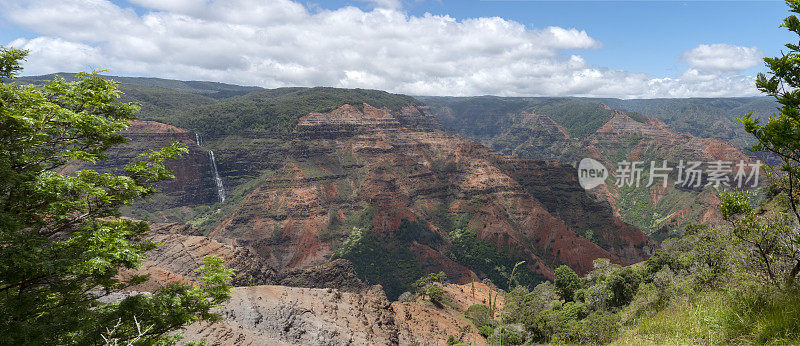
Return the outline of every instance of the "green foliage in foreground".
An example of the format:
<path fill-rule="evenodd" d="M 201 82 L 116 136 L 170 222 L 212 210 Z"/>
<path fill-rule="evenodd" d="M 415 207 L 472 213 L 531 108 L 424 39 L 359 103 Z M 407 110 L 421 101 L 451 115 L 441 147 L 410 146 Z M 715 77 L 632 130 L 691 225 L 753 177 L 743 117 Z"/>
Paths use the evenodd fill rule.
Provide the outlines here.
<path fill-rule="evenodd" d="M 800 45 L 793 43 L 785 44 L 788 51 L 779 57 L 763 59 L 770 70 L 769 77 L 760 72 L 756 79 L 756 87 L 764 93 L 775 98 L 781 106 L 778 113 L 773 115 L 763 124 L 749 114 L 739 120 L 745 125 L 745 130 L 753 135 L 758 141 L 752 150 L 772 153 L 780 158 L 780 165 L 770 170 L 774 180 L 780 191 L 787 196 L 793 219 L 777 217 L 773 218 L 756 215 L 740 196 L 731 196 L 725 200 L 728 209 L 722 208 L 726 218 L 737 231 L 736 236 L 743 241 L 754 245 L 771 280 L 785 280 L 794 282 L 800 274 L 800 255 L 797 250 L 800 245 L 800 231 L 792 224 L 800 222 L 800 152 L 800 83 Z M 781 26 L 800 36 L 800 21 L 795 14 L 784 19 Z M 787 0 L 791 12 L 800 14 L 800 0 Z M 780 268 L 775 268 L 776 261 L 787 261 L 790 268 L 779 274 Z"/>
<path fill-rule="evenodd" d="M 0 344 L 14 345 L 35 344 L 109 344 L 136 342 L 143 344 L 173 343 L 180 337 L 169 333 L 195 321 L 216 319 L 211 309 L 229 297 L 227 282 L 231 275 L 218 258 L 207 258 L 200 270 L 202 278 L 199 286 L 173 283 L 149 295 L 136 294 L 107 304 L 98 300 L 146 280 L 142 275 L 123 280 L 118 277 L 119 268 L 136 268 L 156 244 L 144 238 L 149 229 L 147 223 L 119 218 L 119 208 L 158 192 L 155 184 L 173 177 L 163 163 L 186 150 L 176 144 L 161 150 L 141 154 L 137 160 L 119 168 L 119 175 L 83 170 L 70 174 L 58 174 L 57 170 L 70 162 L 81 161 L 93 163 L 105 159 L 108 148 L 126 140 L 117 133 L 125 128 L 138 108 L 134 105 L 118 102 L 119 93 L 114 83 L 95 75 L 80 74 L 77 81 L 68 82 L 60 78 L 41 86 L 8 84 L 21 69 L 19 62 L 26 55 L 25 51 L 0 47 L 0 125 Z"/>
<path fill-rule="evenodd" d="M 683 237 L 664 241 L 661 249 L 644 264 L 623 268 L 598 259 L 593 271 L 579 280 L 571 270 L 563 266 L 556 270 L 556 284 L 540 284 L 530 291 L 519 286 L 506 296 L 501 323 L 495 329 L 521 325 L 524 329 L 519 339 L 509 338 L 506 344 L 527 342 L 542 343 L 610 343 L 631 344 L 654 343 L 681 344 L 695 343 L 730 344 L 800 344 L 800 252 L 800 113 L 800 45 L 787 43 L 788 52 L 779 57 L 764 59 L 771 71 L 769 78 L 759 73 L 757 87 L 777 100 L 783 107 L 764 124 L 748 115 L 741 119 L 746 131 L 754 135 L 758 142 L 753 149 L 777 155 L 781 161 L 780 166 L 768 168 L 771 186 L 767 188 L 769 199 L 758 206 L 747 192 L 722 192 L 720 210 L 727 224 L 716 228 L 700 225 L 687 228 Z M 781 25 L 800 35 L 800 19 L 791 14 Z M 787 0 L 791 12 L 800 14 L 800 0 Z M 499 334 L 495 332 L 489 339 L 495 341 Z"/>
<path fill-rule="evenodd" d="M 579 277 L 571 268 L 565 265 L 560 265 L 555 271 L 556 278 L 554 283 L 560 295 L 567 301 L 573 301 L 574 293 L 580 288 L 581 284 Z"/>
<path fill-rule="evenodd" d="M 564 290 L 547 281 L 530 290 L 520 286 L 507 294 L 500 320 L 489 322 L 481 320 L 481 325 L 492 325 L 495 331 L 504 326 L 516 331 L 522 343 L 621 344 L 663 343 L 673 344 L 696 343 L 800 343 L 800 297 L 797 286 L 785 287 L 771 284 L 748 244 L 737 241 L 730 228 L 714 228 L 699 226 L 690 228 L 682 238 L 667 240 L 657 254 L 646 262 L 633 266 L 621 267 L 604 260 L 595 260 L 595 270 L 579 279 L 579 288 L 573 292 L 573 301 L 566 300 Z M 560 277 L 573 278 L 563 268 Z M 507 339 L 503 344 L 513 344 Z"/>

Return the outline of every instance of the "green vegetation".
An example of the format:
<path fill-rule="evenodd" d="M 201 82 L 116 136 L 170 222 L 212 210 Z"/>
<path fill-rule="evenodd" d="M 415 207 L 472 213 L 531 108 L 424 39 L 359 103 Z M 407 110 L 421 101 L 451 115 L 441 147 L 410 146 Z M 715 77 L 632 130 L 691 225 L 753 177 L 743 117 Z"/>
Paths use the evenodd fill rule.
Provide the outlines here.
<path fill-rule="evenodd" d="M 488 306 L 481 304 L 474 304 L 468 308 L 465 312 L 465 316 L 471 320 L 479 329 L 486 330 L 492 330 L 495 322 L 492 310 Z M 483 336 L 491 335 L 491 332 L 487 333 L 481 333 L 485 335 Z"/>
<path fill-rule="evenodd" d="M 452 300 L 443 289 L 441 286 L 442 283 L 446 282 L 447 278 L 444 272 L 432 273 L 425 277 L 423 277 L 416 281 L 413 285 L 414 290 L 417 295 L 427 299 L 436 306 L 440 308 L 444 307 L 445 303 Z"/>
<path fill-rule="evenodd" d="M 553 99 L 533 106 L 532 108 L 535 112 L 546 115 L 565 128 L 571 138 L 582 139 L 590 135 L 596 131 L 613 117 L 613 111 L 604 108 L 599 104 L 578 99 Z"/>
<path fill-rule="evenodd" d="M 227 135 L 250 133 L 268 134 L 272 136 L 282 136 L 291 132 L 298 119 L 312 112 L 326 112 L 347 104 L 360 105 L 365 102 L 377 108 L 385 107 L 396 110 L 405 106 L 420 103 L 412 97 L 376 90 L 321 87 L 308 88 L 298 87 L 266 89 L 211 82 L 182 81 L 153 78 L 107 77 L 121 83 L 120 89 L 126 93 L 122 96 L 123 101 L 138 103 L 142 109 L 140 119 L 158 121 L 196 131 L 211 139 Z M 21 78 L 21 82 L 42 84 L 56 75 Z M 72 73 L 58 74 L 68 80 L 74 80 L 78 77 Z"/>
<path fill-rule="evenodd" d="M 136 105 L 120 103 L 116 84 L 95 74 L 80 74 L 70 83 L 61 77 L 41 86 L 8 83 L 21 71 L 20 62 L 28 52 L 0 46 L 0 161 L 0 344 L 111 344 L 135 342 L 142 344 L 173 344 L 181 338 L 173 332 L 194 321 L 214 321 L 219 317 L 210 311 L 229 297 L 229 287 L 226 283 L 232 274 L 217 257 L 206 257 L 200 270 L 200 283 L 170 283 L 151 294 L 136 294 L 108 303 L 99 300 L 147 280 L 147 276 L 134 276 L 124 281 L 118 275 L 120 269 L 137 267 L 156 244 L 144 238 L 150 228 L 146 223 L 120 218 L 120 208 L 157 193 L 157 183 L 173 178 L 163 162 L 187 150 L 176 144 L 159 150 L 142 153 L 133 161 L 119 168 L 119 175 L 88 170 L 60 174 L 55 171 L 69 162 L 97 162 L 107 159 L 107 149 L 126 140 L 116 132 L 124 129 L 137 111 Z"/>
<path fill-rule="evenodd" d="M 418 103 L 412 97 L 392 94 L 383 91 L 356 89 L 342 89 L 322 87 L 314 88 L 284 88 L 255 91 L 243 96 L 226 99 L 214 104 L 180 110 L 162 119 L 155 119 L 178 126 L 194 130 L 210 137 L 244 133 L 264 133 L 272 135 L 285 135 L 291 132 L 299 118 L 313 112 L 327 112 L 346 104 L 360 105 L 365 102 L 377 108 L 385 107 L 396 110 L 404 106 Z"/>
<path fill-rule="evenodd" d="M 453 260 L 479 272 L 483 273 L 499 287 L 504 288 L 518 284 L 527 287 L 532 287 L 546 279 L 542 275 L 534 272 L 527 266 L 516 266 L 521 261 L 498 250 L 495 245 L 478 239 L 475 231 L 468 227 L 464 229 L 457 229 L 450 232 L 450 238 L 452 245 L 450 256 Z"/>
<path fill-rule="evenodd" d="M 422 271 L 413 253 L 409 248 L 409 244 L 392 237 L 375 235 L 370 228 L 364 229 L 354 228 L 346 240 L 335 252 L 333 258 L 343 258 L 352 261 L 359 278 L 371 284 L 381 284 L 388 298 L 395 301 L 403 292 L 409 291 L 415 281 L 423 275 Z"/>
<path fill-rule="evenodd" d="M 764 59 L 771 72 L 769 78 L 762 73 L 757 76 L 756 85 L 759 90 L 775 98 L 782 106 L 777 114 L 772 115 L 763 125 L 751 113 L 740 119 L 746 130 L 754 136 L 758 141 L 753 150 L 772 153 L 780 157 L 780 165 L 769 170 L 776 185 L 775 190 L 785 194 L 792 212 L 771 217 L 755 214 L 749 199 L 742 195 L 729 195 L 723 201 L 722 211 L 725 218 L 733 227 L 735 236 L 745 243 L 754 245 L 771 280 L 786 280 L 793 283 L 800 274 L 800 255 L 796 250 L 800 243 L 800 234 L 795 226 L 800 220 L 800 191 L 797 187 L 800 176 L 800 153 L 798 149 L 800 141 L 800 94 L 797 90 L 800 85 L 800 67 L 796 64 L 800 56 L 800 47 L 796 44 L 790 43 L 785 45 L 788 50 L 779 57 Z M 794 14 L 784 19 L 781 26 L 800 36 L 800 21 Z M 800 13 L 800 1 L 788 0 L 788 4 L 791 12 Z M 781 262 L 788 262 L 790 268 L 787 272 L 779 266 Z"/>
<path fill-rule="evenodd" d="M 759 276 L 757 256 L 748 255 L 750 247 L 732 237 L 730 228 L 712 228 L 700 225 L 688 229 L 682 238 L 667 240 L 656 254 L 646 262 L 633 266 L 621 267 L 606 260 L 596 260 L 594 270 L 580 279 L 566 267 L 558 268 L 556 284 L 545 282 L 530 290 L 520 285 L 507 294 L 500 319 L 483 325 L 525 327 L 519 335 L 523 342 L 542 343 L 676 343 L 699 342 L 722 343 L 791 343 L 800 341 L 800 323 L 792 317 L 800 306 L 800 299 L 795 288 L 785 290 L 773 285 L 763 285 L 766 276 Z"/>
<path fill-rule="evenodd" d="M 747 133 L 742 125 L 735 118 L 752 111 L 757 119 L 767 119 L 772 114 L 778 105 L 773 99 L 766 97 L 748 97 L 746 98 L 691 98 L 669 99 L 632 99 L 628 100 L 612 99 L 606 99 L 598 100 L 613 108 L 623 109 L 632 112 L 642 113 L 658 119 L 680 132 L 689 133 L 698 137 L 708 137 L 719 138 L 731 143 L 744 150 L 757 141 Z M 632 113 L 627 114 L 633 118 Z"/>
<path fill-rule="evenodd" d="M 759 89 L 776 98 L 782 106 L 779 113 L 770 117 L 764 124 L 747 114 L 741 121 L 758 142 L 753 149 L 775 154 L 781 158 L 780 166 L 767 168 L 770 183 L 764 200 L 744 191 L 724 191 L 720 193 L 720 211 L 726 223 L 715 227 L 696 225 L 686 228 L 682 237 L 664 241 L 661 248 L 644 263 L 626 267 L 615 265 L 608 260 L 595 260 L 593 271 L 581 278 L 565 266 L 557 268 L 555 284 L 543 283 L 530 290 L 519 285 L 507 295 L 500 320 L 495 322 L 495 331 L 489 340 L 497 340 L 497 331 L 522 325 L 524 332 L 508 338 L 506 344 L 534 343 L 705 344 L 800 344 L 800 249 L 800 215 L 798 211 L 800 168 L 800 94 L 796 91 L 800 85 L 800 45 L 787 44 L 789 51 L 780 57 L 764 59 L 772 72 L 770 77 L 759 75 L 756 82 Z M 783 26 L 800 35 L 800 20 L 793 14 L 784 20 Z M 791 12 L 800 13 L 800 0 L 788 0 Z"/>
<path fill-rule="evenodd" d="M 602 103 L 614 109 L 627 110 L 626 114 L 636 121 L 644 123 L 645 119 L 642 114 L 657 118 L 680 132 L 690 133 L 694 136 L 720 138 L 744 149 L 756 142 L 735 118 L 752 111 L 756 119 L 766 120 L 779 104 L 767 97 L 721 98 L 636 99 L 625 100 L 619 99 L 571 98 L 538 98 L 481 96 L 479 97 L 417 97 L 432 108 L 446 128 L 481 139 L 495 137 L 511 125 L 507 116 L 531 110 L 549 116 L 568 129 L 568 133 L 575 138 L 582 138 L 598 125 L 591 121 L 581 124 L 579 120 L 599 120 L 607 116 L 600 109 L 599 104 Z M 558 113 L 567 109 L 573 113 L 563 116 Z M 566 125 L 561 122 L 564 118 L 574 118 L 575 122 L 568 119 Z M 595 105 L 596 109 L 592 109 L 590 105 Z M 590 114 L 597 118 L 589 118 Z M 582 112 L 576 111 L 583 108 Z"/>
<path fill-rule="evenodd" d="M 560 265 L 555 271 L 556 278 L 554 282 L 556 288 L 561 296 L 567 301 L 573 301 L 575 292 L 580 288 L 581 283 L 577 274 L 569 267 L 565 265 Z"/>
<path fill-rule="evenodd" d="M 512 116 L 522 113 L 531 112 L 548 116 L 565 128 L 568 134 L 573 138 L 582 139 L 593 133 L 613 117 L 613 111 L 605 109 L 597 102 L 589 99 L 573 98 L 545 98 L 479 96 L 481 97 L 420 97 L 419 99 L 429 105 L 436 114 L 458 114 L 457 118 L 440 115 L 439 120 L 448 128 L 461 132 L 466 132 L 471 137 L 490 139 L 499 135 L 513 123 Z"/>

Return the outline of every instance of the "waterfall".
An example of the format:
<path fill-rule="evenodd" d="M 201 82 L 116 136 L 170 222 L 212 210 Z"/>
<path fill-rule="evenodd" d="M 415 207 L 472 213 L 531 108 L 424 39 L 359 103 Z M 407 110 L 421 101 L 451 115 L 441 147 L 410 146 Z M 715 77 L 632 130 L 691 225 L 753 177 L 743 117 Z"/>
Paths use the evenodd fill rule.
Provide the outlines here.
<path fill-rule="evenodd" d="M 221 177 L 219 176 L 218 169 L 216 163 L 214 154 L 212 150 L 208 150 L 208 154 L 211 162 L 213 175 L 217 189 L 218 196 L 220 202 L 225 202 L 225 191 Z M 202 146 L 202 142 L 200 137 L 198 133 L 195 133 L 196 142 L 198 146 Z"/>
<path fill-rule="evenodd" d="M 225 191 L 222 180 L 219 175 L 213 151 L 208 149 L 208 152 L 213 169 L 213 172 L 215 181 L 220 202 L 225 202 Z"/>

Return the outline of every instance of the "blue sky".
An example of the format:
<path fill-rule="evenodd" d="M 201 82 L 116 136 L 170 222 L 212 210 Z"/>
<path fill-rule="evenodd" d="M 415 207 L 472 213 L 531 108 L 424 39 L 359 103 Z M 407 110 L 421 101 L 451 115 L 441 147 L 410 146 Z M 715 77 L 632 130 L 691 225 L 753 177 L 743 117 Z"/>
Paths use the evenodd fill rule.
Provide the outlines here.
<path fill-rule="evenodd" d="M 416 0 L 332 1 L 179 0 L 168 2 L 156 0 L 74 0 L 0 1 L 0 44 L 20 46 L 32 51 L 25 70 L 29 74 L 108 68 L 112 74 L 217 81 L 268 87 L 293 85 L 373 88 L 418 95 L 481 95 L 657 97 L 737 96 L 757 95 L 751 77 L 764 69 L 760 57 L 778 55 L 784 43 L 798 39 L 777 26 L 788 13 L 782 1 L 428 1 Z"/>
<path fill-rule="evenodd" d="M 761 0 L 751 1 L 593 1 L 464 1 L 442 1 L 404 1 L 404 7 L 410 14 L 421 15 L 425 13 L 446 14 L 459 18 L 495 16 L 513 20 L 531 27 L 562 26 L 586 30 L 590 35 L 603 43 L 603 48 L 581 53 L 594 65 L 648 73 L 657 76 L 667 76 L 682 72 L 687 66 L 679 60 L 679 54 L 701 44 L 724 43 L 748 47 L 756 46 L 770 56 L 778 55 L 784 44 L 797 38 L 778 26 L 781 20 L 789 15 L 784 1 Z M 369 8 L 369 3 L 352 1 L 327 1 L 317 2 L 321 7 L 333 9 L 343 6 L 355 6 Z M 764 70 L 760 65 L 747 71 L 752 73 Z"/>

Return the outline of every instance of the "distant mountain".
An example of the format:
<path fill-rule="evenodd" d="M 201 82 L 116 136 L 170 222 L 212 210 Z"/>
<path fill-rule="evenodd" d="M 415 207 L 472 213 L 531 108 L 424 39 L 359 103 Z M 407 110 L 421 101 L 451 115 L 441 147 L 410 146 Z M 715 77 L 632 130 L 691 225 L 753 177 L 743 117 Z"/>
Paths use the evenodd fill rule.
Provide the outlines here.
<path fill-rule="evenodd" d="M 722 139 L 744 149 L 755 143 L 753 137 L 745 132 L 741 124 L 736 119 L 752 112 L 754 117 L 764 120 L 774 113 L 779 105 L 770 97 L 752 97 L 750 98 L 700 98 L 678 99 L 636 99 L 632 100 L 604 99 L 600 101 L 611 107 L 649 115 L 658 119 L 680 132 L 686 132 L 698 137 L 709 137 Z"/>
<path fill-rule="evenodd" d="M 421 97 L 429 105 L 445 128 L 460 135 L 473 138 L 493 149 L 511 155 L 563 162 L 573 164 L 586 157 L 598 160 L 614 172 L 618 163 L 624 161 L 645 161 L 642 187 L 614 186 L 615 179 L 608 179 L 609 184 L 590 191 L 599 199 L 608 201 L 621 218 L 660 239 L 673 235 L 689 224 L 697 222 L 716 222 L 720 220 L 716 192 L 710 187 L 687 189 L 673 184 L 677 177 L 674 173 L 666 189 L 660 183 L 647 188 L 649 165 L 651 160 L 660 163 L 665 159 L 674 167 L 681 161 L 699 161 L 704 163 L 719 160 L 753 162 L 752 158 L 730 143 L 718 138 L 705 138 L 678 131 L 656 118 L 636 112 L 613 109 L 598 99 L 562 98 L 511 98 L 489 97 L 447 98 Z M 705 115 L 710 119 L 718 119 L 717 124 L 729 121 L 720 113 Z M 756 104 L 764 104 L 764 99 L 750 99 Z M 686 104 L 696 104 L 697 100 L 689 99 Z M 679 100 L 670 100 L 670 105 L 679 104 Z M 718 104 L 729 104 L 719 100 Z M 683 119 L 679 115 L 672 119 Z M 646 99 L 639 104 L 647 104 Z"/>
<path fill-rule="evenodd" d="M 603 119 L 608 120 L 607 116 L 592 117 L 595 111 L 586 107 L 602 103 L 611 108 L 636 113 L 645 114 L 660 120 L 679 132 L 685 132 L 697 137 L 718 138 L 733 144 L 744 150 L 754 143 L 752 136 L 746 133 L 740 123 L 736 120 L 751 112 L 757 119 L 765 119 L 775 112 L 778 105 L 772 97 L 730 98 L 638 99 L 590 98 L 539 98 L 482 96 L 478 97 L 417 97 L 422 101 L 429 105 L 440 118 L 445 112 L 449 111 L 459 114 L 484 112 L 488 114 L 507 114 L 518 113 L 535 108 L 545 113 L 553 114 L 554 120 L 565 126 L 574 128 L 575 134 L 579 137 L 592 128 L 598 128 Z M 447 127 L 457 129 L 466 128 L 466 124 L 452 123 Z M 480 125 L 472 123 L 475 127 L 469 130 L 479 136 Z M 578 127 L 584 127 L 583 133 Z"/>
<path fill-rule="evenodd" d="M 129 88 L 135 86 L 164 89 L 188 93 L 199 94 L 216 98 L 220 98 L 243 94 L 263 88 L 250 86 L 242 86 L 215 82 L 201 81 L 184 81 L 160 78 L 138 77 L 130 77 L 110 76 L 100 74 L 105 78 L 114 80 Z M 51 74 L 35 76 L 24 76 L 16 78 L 15 83 L 22 84 L 33 84 L 46 82 L 51 80 L 57 75 L 69 80 L 75 80 L 77 73 L 72 73 L 61 72 Z"/>

